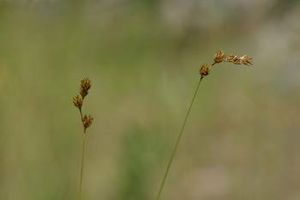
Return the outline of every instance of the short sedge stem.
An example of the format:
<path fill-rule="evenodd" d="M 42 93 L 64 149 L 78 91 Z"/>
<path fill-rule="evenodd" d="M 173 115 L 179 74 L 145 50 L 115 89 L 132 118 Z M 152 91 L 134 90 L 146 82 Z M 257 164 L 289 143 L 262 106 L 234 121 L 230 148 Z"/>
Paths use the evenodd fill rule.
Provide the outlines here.
<path fill-rule="evenodd" d="M 81 122 L 83 126 L 83 132 L 85 136 L 86 133 L 86 128 L 84 127 L 84 123 L 82 110 L 80 107 L 79 109 L 81 120 Z"/>
<path fill-rule="evenodd" d="M 87 135 L 84 133 L 82 137 L 83 137 L 82 144 L 82 149 L 81 160 L 80 175 L 79 190 L 79 200 L 83 199 L 82 198 L 82 188 L 83 182 L 84 166 L 85 154 L 87 139 Z"/>
<path fill-rule="evenodd" d="M 175 145 L 168 162 L 166 170 L 161 183 L 160 186 L 157 196 L 156 200 L 160 200 L 161 195 L 167 179 L 171 166 L 173 162 L 179 145 L 183 134 L 188 120 L 189 114 L 190 116 L 191 110 L 193 105 L 199 90 L 200 85 L 203 78 L 204 77 L 201 77 L 198 82 L 196 89 L 195 89 L 193 97 L 186 113 L 181 129 L 177 137 Z"/>
<path fill-rule="evenodd" d="M 81 116 L 81 122 L 83 122 L 83 117 L 82 110 L 83 109 L 79 108 L 80 118 Z"/>

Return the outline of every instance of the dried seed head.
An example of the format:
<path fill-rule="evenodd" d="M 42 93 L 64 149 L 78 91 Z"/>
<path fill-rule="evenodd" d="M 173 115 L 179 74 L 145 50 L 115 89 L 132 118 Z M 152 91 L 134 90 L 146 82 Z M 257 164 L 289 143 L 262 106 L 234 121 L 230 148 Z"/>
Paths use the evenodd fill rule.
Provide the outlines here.
<path fill-rule="evenodd" d="M 230 55 L 226 57 L 226 61 L 229 62 L 236 64 L 240 64 L 238 56 L 234 55 Z"/>
<path fill-rule="evenodd" d="M 74 106 L 78 108 L 79 109 L 81 109 L 83 102 L 82 98 L 78 95 L 77 94 L 74 98 L 73 96 L 73 102 Z"/>
<path fill-rule="evenodd" d="M 201 65 L 199 72 L 201 76 L 201 78 L 203 78 L 208 75 L 209 75 L 210 70 L 212 66 L 207 64 L 202 64 L 204 65 Z"/>
<path fill-rule="evenodd" d="M 87 97 L 88 91 L 91 87 L 91 82 L 88 78 L 84 78 L 86 79 L 81 80 L 80 90 L 80 94 L 82 97 L 83 100 L 85 97 L 86 95 Z"/>
<path fill-rule="evenodd" d="M 219 50 L 220 51 L 217 51 L 214 57 L 214 62 L 211 64 L 210 65 L 206 64 L 201 65 L 199 72 L 201 76 L 201 80 L 202 79 L 209 74 L 212 68 L 215 64 L 218 64 L 224 62 L 228 62 L 239 65 L 252 65 L 252 58 L 246 55 L 241 56 L 233 55 L 233 54 L 226 56 L 223 51 Z"/>
<path fill-rule="evenodd" d="M 252 58 L 246 55 L 244 55 L 240 57 L 236 55 L 230 55 L 228 56 L 227 56 L 225 60 L 226 62 L 230 62 L 235 64 L 242 65 L 240 64 L 247 65 L 252 65 Z"/>
<path fill-rule="evenodd" d="M 214 59 L 214 63 L 220 63 L 224 61 L 225 57 L 225 55 L 223 51 L 219 50 L 215 55 Z"/>
<path fill-rule="evenodd" d="M 241 63 L 245 65 L 252 65 L 252 61 L 251 63 L 252 59 L 252 58 L 246 55 L 244 55 L 240 57 Z"/>
<path fill-rule="evenodd" d="M 83 125 L 85 130 L 89 127 L 90 127 L 93 121 L 93 117 L 90 115 L 86 116 L 88 115 L 84 115 L 82 119 Z"/>

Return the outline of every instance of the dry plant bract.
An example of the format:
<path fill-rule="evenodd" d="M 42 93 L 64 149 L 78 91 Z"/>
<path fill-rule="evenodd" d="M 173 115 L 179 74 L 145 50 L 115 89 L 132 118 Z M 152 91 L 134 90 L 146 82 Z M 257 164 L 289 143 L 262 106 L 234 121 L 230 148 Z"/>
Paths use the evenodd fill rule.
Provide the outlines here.
<path fill-rule="evenodd" d="M 221 64 L 219 63 L 227 62 L 232 63 L 238 65 L 252 65 L 252 58 L 246 55 L 241 56 L 230 54 L 232 55 L 227 55 L 222 51 L 217 51 L 217 52 L 214 57 L 212 64 L 202 64 L 200 67 L 199 71 L 200 77 L 193 96 L 186 113 L 181 128 L 177 137 L 176 142 L 170 157 L 168 161 L 166 169 L 160 185 L 159 190 L 157 194 L 156 200 L 160 200 L 162 192 L 166 182 L 170 169 L 177 151 L 180 142 L 186 126 L 188 118 L 190 114 L 201 83 L 203 79 L 211 73 L 211 71 L 216 64 Z"/>
<path fill-rule="evenodd" d="M 74 97 L 73 98 L 73 102 L 74 106 L 78 109 L 83 130 L 82 139 L 82 149 L 81 160 L 80 173 L 79 188 L 79 192 L 78 196 L 79 200 L 81 199 L 82 195 L 83 176 L 84 170 L 84 164 L 85 152 L 87 140 L 87 136 L 86 132 L 88 128 L 92 125 L 93 119 L 94 118 L 90 115 L 83 114 L 82 109 L 84 102 L 85 98 L 88 94 L 89 90 L 91 87 L 91 81 L 87 78 L 83 79 L 82 79 L 80 83 L 80 88 L 79 95 L 77 95 Z"/>

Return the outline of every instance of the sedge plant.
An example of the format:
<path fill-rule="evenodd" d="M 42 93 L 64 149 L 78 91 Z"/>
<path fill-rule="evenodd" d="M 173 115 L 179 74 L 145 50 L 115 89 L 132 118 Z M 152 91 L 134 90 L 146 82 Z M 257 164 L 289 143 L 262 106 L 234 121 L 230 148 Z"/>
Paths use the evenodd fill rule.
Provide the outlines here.
<path fill-rule="evenodd" d="M 189 105 L 182 124 L 181 128 L 177 137 L 176 140 L 175 144 L 168 161 L 166 169 L 161 182 L 159 188 L 156 198 L 156 200 L 160 200 L 164 188 L 173 162 L 176 154 L 187 123 L 189 117 L 192 110 L 193 105 L 197 96 L 202 80 L 207 76 L 208 76 L 215 65 L 220 63 L 227 62 L 238 65 L 252 65 L 252 58 L 246 55 L 240 56 L 232 54 L 228 55 L 225 55 L 223 51 L 219 50 L 215 55 L 212 64 L 204 64 L 200 66 L 200 68 L 199 72 L 200 76 L 191 101 Z"/>
<path fill-rule="evenodd" d="M 83 130 L 82 133 L 82 146 L 81 153 L 80 172 L 79 186 L 78 193 L 78 199 L 81 200 L 82 196 L 83 176 L 84 172 L 84 168 L 85 152 L 87 144 L 87 128 L 90 127 L 93 121 L 93 117 L 90 115 L 83 114 L 83 113 L 82 109 L 85 98 L 88 94 L 88 92 L 91 87 L 91 81 L 87 78 L 81 80 L 80 85 L 80 90 L 79 95 L 77 95 L 73 98 L 73 102 L 74 106 L 78 109 Z"/>

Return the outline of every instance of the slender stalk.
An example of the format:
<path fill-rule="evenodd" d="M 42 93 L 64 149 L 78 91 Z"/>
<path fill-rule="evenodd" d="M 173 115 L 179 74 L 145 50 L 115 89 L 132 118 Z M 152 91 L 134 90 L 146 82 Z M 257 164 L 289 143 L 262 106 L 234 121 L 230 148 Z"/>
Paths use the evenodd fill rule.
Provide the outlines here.
<path fill-rule="evenodd" d="M 79 194 L 78 199 L 81 200 L 82 198 L 82 189 L 83 181 L 84 167 L 85 153 L 87 144 L 87 138 L 86 131 L 88 127 L 90 127 L 93 121 L 93 117 L 90 115 L 83 115 L 82 111 L 82 107 L 84 102 L 85 97 L 88 95 L 88 92 L 91 87 L 91 81 L 87 78 L 81 80 L 80 89 L 79 95 L 77 95 L 74 97 L 73 98 L 73 103 L 76 108 L 78 108 L 82 125 L 83 129 L 82 140 L 82 150 L 81 155 L 80 174 L 79 187 L 78 196 Z"/>
<path fill-rule="evenodd" d="M 82 137 L 83 137 L 82 142 L 82 149 L 81 160 L 80 175 L 79 190 L 79 200 L 83 199 L 82 198 L 82 191 L 83 179 L 84 167 L 85 153 L 87 140 L 87 136 L 85 132 Z"/>
<path fill-rule="evenodd" d="M 192 108 L 193 105 L 199 90 L 203 77 L 202 76 L 199 80 L 190 104 L 186 113 L 181 129 L 177 137 L 175 145 L 168 162 L 167 167 L 162 180 L 157 196 L 156 200 L 160 200 L 161 195 L 167 179 L 171 166 L 173 162 L 179 145 L 183 134 L 188 120 L 188 118 L 191 112 Z"/>
<path fill-rule="evenodd" d="M 82 137 L 83 137 L 82 141 L 81 160 L 80 169 L 80 173 L 79 190 L 79 200 L 83 199 L 82 198 L 82 189 L 83 181 L 84 165 L 85 156 L 86 142 L 86 130 L 83 125 L 83 133 Z M 82 124 L 83 124 L 83 118 L 82 110 L 83 109 L 79 108 L 80 115 Z"/>

